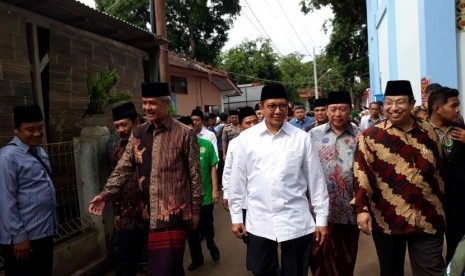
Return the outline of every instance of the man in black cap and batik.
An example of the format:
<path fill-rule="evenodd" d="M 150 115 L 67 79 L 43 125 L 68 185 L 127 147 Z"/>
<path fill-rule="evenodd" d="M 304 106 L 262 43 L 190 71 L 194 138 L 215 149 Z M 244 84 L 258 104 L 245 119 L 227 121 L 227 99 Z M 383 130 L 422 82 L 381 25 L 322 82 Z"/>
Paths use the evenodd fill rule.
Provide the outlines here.
<path fill-rule="evenodd" d="M 119 193 L 113 198 L 114 214 L 114 226 L 116 231 L 117 259 L 117 265 L 115 275 L 136 275 L 141 256 L 147 245 L 149 219 L 147 211 L 148 206 L 145 206 L 141 198 L 141 190 L 137 183 L 137 173 L 135 173 L 121 189 Z M 111 170 L 114 170 L 123 154 L 133 129 L 139 125 L 139 118 L 135 106 L 131 101 L 117 106 L 112 109 L 113 125 L 117 134 L 117 139 L 112 141 L 109 148 Z"/>
<path fill-rule="evenodd" d="M 281 275 L 306 276 L 308 272 L 308 259 L 313 238 L 321 244 L 325 241 L 327 234 L 328 196 L 324 177 L 318 157 L 308 134 L 286 122 L 288 107 L 288 97 L 283 85 L 267 85 L 262 88 L 261 99 L 261 107 L 265 121 L 241 133 L 236 143 L 229 186 L 229 204 L 232 221 L 232 231 L 237 238 L 249 237 L 247 252 L 247 268 L 257 275 L 278 275 L 278 242 L 281 248 Z M 247 216 L 244 224 L 242 209 L 247 203 Z M 316 222 L 312 216 L 311 209 L 315 213 Z"/>
<path fill-rule="evenodd" d="M 194 130 L 175 120 L 169 114 L 171 100 L 168 83 L 151 83 L 141 84 L 143 108 L 147 122 L 134 129 L 123 154 L 116 167 L 110 176 L 102 192 L 91 200 L 89 207 L 89 212 L 96 215 L 101 215 L 106 204 L 117 194 L 134 174 L 138 174 L 138 184 L 142 191 L 141 196 L 149 218 L 148 260 L 147 275 L 174 276 L 184 275 L 183 260 L 187 230 L 197 227 L 202 200 L 202 188 L 199 159 L 199 147 Z"/>
<path fill-rule="evenodd" d="M 322 246 L 314 245 L 310 262 L 310 267 L 314 276 L 324 276 L 353 275 L 358 249 L 359 231 L 354 210 L 350 203 L 353 198 L 353 164 L 355 148 L 360 131 L 356 125 L 350 122 L 352 107 L 350 93 L 346 91 L 328 93 L 326 112 L 329 118 L 329 122 L 314 128 L 309 132 L 318 154 L 324 174 L 329 197 L 329 215 L 328 220 L 329 236 L 328 241 Z"/>
<path fill-rule="evenodd" d="M 53 263 L 53 239 L 57 226 L 56 202 L 55 191 L 51 176 L 52 171 L 48 157 L 41 145 L 45 127 L 40 107 L 36 105 L 18 106 L 13 108 L 14 118 L 14 139 L 0 150 L 0 244 L 5 264 L 5 276 L 28 275 L 52 275 Z"/>
<path fill-rule="evenodd" d="M 357 221 L 359 229 L 368 235 L 372 234 L 380 264 L 381 275 L 404 275 L 405 253 L 407 246 L 413 275 L 444 275 L 445 263 L 442 255 L 445 226 L 445 215 L 443 206 L 444 184 L 441 174 L 442 155 L 438 137 L 433 128 L 427 121 L 418 119 L 411 114 L 415 102 L 410 82 L 403 80 L 387 81 L 384 97 L 384 113 L 386 120 L 364 131 L 359 137 L 354 160 L 354 188 L 355 196 L 353 204 L 357 215 Z"/>

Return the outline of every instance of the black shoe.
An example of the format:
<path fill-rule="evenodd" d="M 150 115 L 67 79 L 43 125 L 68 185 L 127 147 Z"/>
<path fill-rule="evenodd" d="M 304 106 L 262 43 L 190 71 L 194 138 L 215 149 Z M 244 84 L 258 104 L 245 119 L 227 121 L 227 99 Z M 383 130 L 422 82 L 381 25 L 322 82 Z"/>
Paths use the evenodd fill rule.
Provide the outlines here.
<path fill-rule="evenodd" d="M 216 262 L 220 259 L 220 254 L 219 250 L 216 245 L 210 248 L 210 253 L 213 261 Z"/>
<path fill-rule="evenodd" d="M 198 268 L 203 265 L 204 262 L 202 261 L 200 262 L 195 262 L 191 263 L 188 267 L 188 271 L 192 271 Z"/>

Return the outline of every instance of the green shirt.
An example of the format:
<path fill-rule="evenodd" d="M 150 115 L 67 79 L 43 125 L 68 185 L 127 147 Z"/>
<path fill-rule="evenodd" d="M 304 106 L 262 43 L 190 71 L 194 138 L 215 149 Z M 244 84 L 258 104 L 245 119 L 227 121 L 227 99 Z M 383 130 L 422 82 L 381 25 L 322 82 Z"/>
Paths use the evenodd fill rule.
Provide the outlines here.
<path fill-rule="evenodd" d="M 212 184 L 211 167 L 216 165 L 218 162 L 218 158 L 213 147 L 212 143 L 208 140 L 200 138 L 197 138 L 199 143 L 200 151 L 200 161 L 201 173 L 203 188 L 203 201 L 202 206 L 214 203 L 213 202 L 212 191 Z"/>

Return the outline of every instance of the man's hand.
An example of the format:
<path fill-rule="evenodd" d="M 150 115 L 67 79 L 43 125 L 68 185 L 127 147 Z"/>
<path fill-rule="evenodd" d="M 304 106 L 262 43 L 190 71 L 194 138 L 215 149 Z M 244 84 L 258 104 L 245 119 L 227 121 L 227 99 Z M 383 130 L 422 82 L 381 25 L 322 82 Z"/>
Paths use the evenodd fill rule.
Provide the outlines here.
<path fill-rule="evenodd" d="M 31 251 L 32 251 L 28 240 L 26 240 L 17 244 L 14 244 L 14 255 L 17 260 L 27 260 Z"/>
<path fill-rule="evenodd" d="M 193 230 L 197 229 L 199 221 L 199 215 L 193 215 L 192 218 L 192 227 L 191 229 Z"/>
<path fill-rule="evenodd" d="M 219 201 L 219 194 L 217 189 L 213 189 L 212 194 L 214 204 L 217 204 Z"/>
<path fill-rule="evenodd" d="M 229 211 L 229 208 L 228 199 L 223 199 L 223 208 L 227 211 Z"/>
<path fill-rule="evenodd" d="M 463 143 L 465 143 L 465 129 L 464 129 L 457 127 L 453 127 L 451 131 L 451 136 L 453 140 L 455 140 L 459 141 Z"/>
<path fill-rule="evenodd" d="M 246 230 L 246 229 L 243 223 L 238 223 L 236 224 L 232 224 L 232 231 L 235 236 L 240 239 L 247 235 Z"/>
<path fill-rule="evenodd" d="M 367 212 L 362 212 L 357 215 L 357 219 L 358 227 L 361 231 L 368 235 L 371 235 L 372 231 L 372 222 L 371 215 Z"/>
<path fill-rule="evenodd" d="M 102 196 L 98 195 L 97 195 L 89 202 L 89 206 L 88 209 L 89 213 L 93 214 L 94 215 L 101 216 L 105 207 L 105 201 L 104 201 Z"/>
<path fill-rule="evenodd" d="M 117 232 L 118 231 L 120 230 L 120 216 L 114 216 L 114 226 Z"/>
<path fill-rule="evenodd" d="M 329 235 L 329 231 L 327 226 L 316 226 L 314 238 L 317 241 L 319 246 L 321 246 L 327 239 Z"/>

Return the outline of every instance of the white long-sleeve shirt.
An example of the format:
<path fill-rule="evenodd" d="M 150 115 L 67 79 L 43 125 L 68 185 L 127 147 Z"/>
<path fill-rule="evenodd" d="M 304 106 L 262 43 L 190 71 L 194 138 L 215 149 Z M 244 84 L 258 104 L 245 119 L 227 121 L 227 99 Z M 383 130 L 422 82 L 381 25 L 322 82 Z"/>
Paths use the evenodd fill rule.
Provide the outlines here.
<path fill-rule="evenodd" d="M 233 139 L 229 143 L 226 156 L 224 166 L 222 178 L 223 199 L 228 199 L 229 197 L 229 184 L 231 176 L 232 165 L 233 161 L 233 157 L 234 153 L 233 152 L 236 145 L 237 139 Z"/>
<path fill-rule="evenodd" d="M 246 227 L 247 231 L 255 235 L 280 242 L 297 238 L 315 232 L 315 226 L 326 226 L 329 209 L 328 195 L 325 180 L 316 150 L 312 145 L 309 135 L 285 122 L 280 131 L 274 135 L 267 129 L 265 122 L 263 122 L 241 133 L 236 142 L 229 186 L 229 203 L 232 223 L 243 223 L 242 212 L 243 201 L 247 199 L 247 208 Z M 311 210 L 315 213 L 316 223 L 312 216 Z"/>

